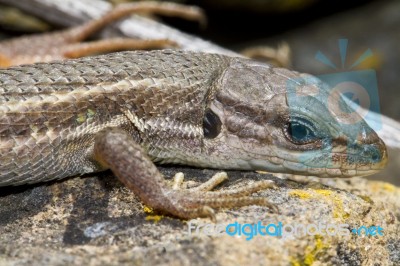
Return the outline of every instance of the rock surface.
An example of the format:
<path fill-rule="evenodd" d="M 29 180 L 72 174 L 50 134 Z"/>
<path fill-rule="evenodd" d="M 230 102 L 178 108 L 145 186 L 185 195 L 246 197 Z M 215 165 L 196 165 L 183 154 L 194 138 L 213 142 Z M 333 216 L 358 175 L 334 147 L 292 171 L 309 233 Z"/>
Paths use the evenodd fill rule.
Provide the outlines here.
<path fill-rule="evenodd" d="M 221 188 L 243 182 L 251 182 L 262 179 L 270 179 L 276 182 L 278 189 L 259 192 L 258 196 L 266 197 L 280 208 L 280 214 L 273 213 L 266 207 L 254 206 L 218 211 L 217 223 L 228 224 L 237 222 L 255 224 L 259 221 L 263 224 L 304 225 L 324 223 L 334 227 L 344 223 L 347 235 L 327 235 L 326 231 L 315 233 L 311 228 L 310 235 L 298 235 L 290 237 L 266 236 L 258 235 L 247 241 L 245 236 L 231 236 L 225 233 L 219 236 L 209 236 L 203 233 L 188 235 L 188 223 L 199 224 L 211 223 L 210 219 L 199 219 L 184 221 L 152 212 L 141 204 L 135 196 L 118 182 L 110 172 L 97 176 L 79 177 L 44 185 L 0 189 L 0 265 L 30 265 L 45 264 L 58 265 L 79 264 L 102 265 L 106 264 L 183 265 L 236 265 L 240 264 L 263 265 L 396 265 L 400 264 L 400 189 L 390 184 L 358 178 L 348 180 L 318 179 L 299 177 L 294 180 L 283 179 L 267 174 L 231 171 L 229 180 Z M 185 168 L 162 168 L 163 173 L 170 177 L 177 171 L 185 172 L 186 181 L 204 182 L 216 171 Z M 383 230 L 383 236 L 367 236 L 363 230 L 359 236 L 349 231 L 360 226 L 380 226 Z M 269 232 L 274 233 L 272 227 Z"/>

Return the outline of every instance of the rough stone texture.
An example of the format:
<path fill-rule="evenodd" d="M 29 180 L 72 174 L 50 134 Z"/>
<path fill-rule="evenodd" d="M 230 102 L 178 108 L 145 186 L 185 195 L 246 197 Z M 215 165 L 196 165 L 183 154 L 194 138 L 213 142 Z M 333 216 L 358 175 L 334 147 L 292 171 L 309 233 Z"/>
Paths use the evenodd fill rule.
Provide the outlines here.
<path fill-rule="evenodd" d="M 53 265 L 84 264 L 99 265 L 121 263 L 125 264 L 162 265 L 236 265 L 249 263 L 253 265 L 326 265 L 335 264 L 358 265 L 395 265 L 400 263 L 400 189 L 389 184 L 357 178 L 346 180 L 319 179 L 296 177 L 296 181 L 280 179 L 268 174 L 233 171 L 228 173 L 231 178 L 222 187 L 252 180 L 269 179 L 276 181 L 278 189 L 262 191 L 257 194 L 268 198 L 279 207 L 281 214 L 271 213 L 266 207 L 252 206 L 229 210 L 219 210 L 217 217 L 217 223 L 256 223 L 260 221 L 264 224 L 281 222 L 285 224 L 298 223 L 306 224 L 322 222 L 333 224 L 348 224 L 350 229 L 360 226 L 381 226 L 384 230 L 384 236 L 359 236 L 352 234 L 345 236 L 302 236 L 294 239 L 271 236 L 256 236 L 248 242 L 244 236 L 233 237 L 226 234 L 212 237 L 203 234 L 188 236 L 188 222 L 154 213 L 142 206 L 132 193 L 125 188 L 108 172 L 97 176 L 79 177 L 44 185 L 0 189 L 0 265 L 13 265 L 49 264 Z M 184 171 L 187 181 L 203 182 L 216 171 L 185 168 L 161 168 L 166 176 L 172 176 L 175 171 Z M 194 223 L 209 223 L 209 219 L 195 219 Z"/>

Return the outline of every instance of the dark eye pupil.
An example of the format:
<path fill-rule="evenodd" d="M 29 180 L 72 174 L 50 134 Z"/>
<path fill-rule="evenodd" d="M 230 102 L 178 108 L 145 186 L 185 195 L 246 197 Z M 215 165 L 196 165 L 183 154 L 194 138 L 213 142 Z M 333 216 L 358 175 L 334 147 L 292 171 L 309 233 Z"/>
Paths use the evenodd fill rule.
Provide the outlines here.
<path fill-rule="evenodd" d="M 289 132 L 293 138 L 300 141 L 305 140 L 307 139 L 310 133 L 309 129 L 302 125 L 296 124 L 291 123 L 291 124 L 289 127 Z"/>
<path fill-rule="evenodd" d="M 318 139 L 317 138 L 312 129 L 310 128 L 306 125 L 296 122 L 290 122 L 288 125 L 287 129 L 287 133 L 292 141 L 297 144 L 306 144 L 314 141 Z"/>
<path fill-rule="evenodd" d="M 208 109 L 206 109 L 203 121 L 203 127 L 204 137 L 209 139 L 214 138 L 218 136 L 221 130 L 221 124 L 222 124 L 219 118 L 212 110 Z"/>

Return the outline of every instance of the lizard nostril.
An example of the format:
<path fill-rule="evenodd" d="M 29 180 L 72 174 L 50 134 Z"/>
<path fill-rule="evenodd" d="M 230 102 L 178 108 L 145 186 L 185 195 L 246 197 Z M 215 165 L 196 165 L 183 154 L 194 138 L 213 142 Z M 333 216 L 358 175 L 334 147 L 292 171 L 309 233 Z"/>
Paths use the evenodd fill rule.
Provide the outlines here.
<path fill-rule="evenodd" d="M 362 150 L 361 155 L 365 158 L 371 163 L 377 164 L 379 163 L 383 163 L 387 160 L 386 147 L 382 140 L 378 139 L 379 140 L 375 143 L 369 144 L 361 144 Z"/>
<path fill-rule="evenodd" d="M 378 138 L 377 142 L 372 143 L 368 143 L 357 141 L 351 144 L 347 143 L 347 148 L 350 158 L 355 161 L 360 163 L 375 164 L 384 164 L 387 159 L 386 150 L 385 144 Z"/>
<path fill-rule="evenodd" d="M 379 149 L 376 145 L 372 144 L 370 145 L 368 145 L 364 146 L 364 150 L 363 154 L 370 159 L 372 163 L 376 163 L 380 161 L 382 157 Z"/>
<path fill-rule="evenodd" d="M 375 153 L 376 154 L 371 155 L 373 156 L 371 157 L 374 162 L 376 162 L 380 160 L 380 156 L 379 155 Z"/>

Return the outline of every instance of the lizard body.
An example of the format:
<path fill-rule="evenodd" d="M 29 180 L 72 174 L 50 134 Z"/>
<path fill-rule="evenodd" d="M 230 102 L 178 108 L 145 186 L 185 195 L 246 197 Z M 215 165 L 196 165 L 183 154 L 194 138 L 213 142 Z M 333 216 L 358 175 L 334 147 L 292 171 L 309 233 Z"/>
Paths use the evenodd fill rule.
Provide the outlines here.
<path fill-rule="evenodd" d="M 368 125 L 358 117 L 324 105 L 323 98 L 341 101 L 340 95 L 331 95 L 321 87 L 305 82 L 310 76 L 241 58 L 195 52 L 163 50 L 147 52 L 125 52 L 79 59 L 14 67 L 0 71 L 0 186 L 36 183 L 110 169 L 149 206 L 185 218 L 214 215 L 211 208 L 255 204 L 270 205 L 267 200 L 248 196 L 251 192 L 273 186 L 270 182 L 261 181 L 243 189 L 220 191 L 207 191 L 225 179 L 221 176 L 211 179 L 209 186 L 187 190 L 170 189 L 153 163 L 175 163 L 223 169 L 261 170 L 327 177 L 347 177 L 370 174 L 383 168 L 388 160 L 385 145 Z M 305 97 L 289 97 L 288 84 L 296 83 L 296 92 Z"/>

